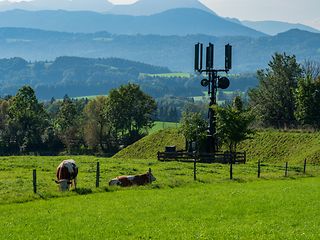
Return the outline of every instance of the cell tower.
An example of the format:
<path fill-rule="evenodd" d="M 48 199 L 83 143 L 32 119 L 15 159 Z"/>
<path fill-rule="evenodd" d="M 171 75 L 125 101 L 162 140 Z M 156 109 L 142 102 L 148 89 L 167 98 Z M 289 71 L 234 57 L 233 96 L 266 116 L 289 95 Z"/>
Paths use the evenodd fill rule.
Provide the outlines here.
<path fill-rule="evenodd" d="M 200 74 L 204 73 L 208 76 L 200 81 L 203 87 L 208 87 L 208 95 L 210 96 L 210 100 L 208 114 L 208 129 L 206 149 L 207 153 L 214 153 L 218 151 L 218 141 L 216 135 L 216 114 L 213 107 L 217 104 L 217 92 L 218 88 L 222 89 L 226 89 L 229 87 L 230 83 L 229 79 L 224 76 L 219 76 L 219 73 L 222 72 L 228 73 L 232 66 L 232 46 L 229 44 L 225 45 L 225 69 L 214 69 L 214 46 L 211 42 L 206 48 L 206 66 L 203 70 L 203 44 L 198 42 L 195 46 L 195 65 L 194 67 L 195 71 L 200 73 Z"/>

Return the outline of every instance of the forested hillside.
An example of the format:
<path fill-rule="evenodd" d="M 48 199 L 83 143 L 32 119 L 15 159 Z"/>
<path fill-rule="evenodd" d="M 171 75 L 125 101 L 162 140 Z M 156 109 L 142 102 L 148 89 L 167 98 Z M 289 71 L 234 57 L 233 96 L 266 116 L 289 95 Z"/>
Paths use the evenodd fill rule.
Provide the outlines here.
<path fill-rule="evenodd" d="M 20 28 L 0 28 L 0 50 L 2 58 L 21 57 L 29 61 L 43 61 L 47 60 L 52 61 L 56 58 L 62 56 L 72 56 L 96 58 L 104 58 L 115 57 L 148 63 L 148 64 L 167 67 L 174 71 L 192 72 L 194 67 L 193 61 L 194 57 L 194 44 L 198 42 L 202 42 L 206 44 L 211 41 L 215 46 L 215 67 L 220 67 L 224 66 L 224 48 L 225 44 L 230 43 L 233 47 L 233 73 L 246 72 L 254 72 L 260 68 L 265 68 L 272 55 L 276 52 L 285 52 L 288 54 L 295 54 L 299 62 L 307 59 L 320 60 L 320 34 L 312 33 L 298 30 L 294 30 L 271 37 L 252 38 L 248 37 L 218 37 L 207 35 L 170 36 L 148 35 L 117 35 L 106 32 L 101 32 L 85 34 L 81 33 L 69 33 Z"/>
<path fill-rule="evenodd" d="M 136 82 L 139 78 L 140 73 L 147 73 L 154 74 L 171 72 L 168 68 L 154 66 L 137 62 L 114 58 L 104 59 L 94 59 L 74 57 L 60 57 L 51 62 L 45 61 L 29 62 L 21 58 L 4 59 L 0 59 L 0 96 L 14 95 L 19 88 L 24 85 L 30 85 L 35 88 L 40 99 L 61 98 L 66 94 L 70 96 L 82 96 L 103 94 L 107 94 L 110 89 L 118 87 L 123 84 L 130 82 Z"/>
<path fill-rule="evenodd" d="M 74 57 L 59 57 L 53 61 L 43 61 L 29 62 L 21 58 L 0 59 L 0 97 L 4 97 L 8 95 L 14 95 L 18 89 L 24 85 L 30 85 L 35 89 L 38 98 L 42 100 L 48 100 L 52 98 L 62 98 L 67 94 L 71 97 L 98 95 L 106 95 L 110 90 L 119 86 L 130 82 L 139 84 L 144 91 L 156 98 L 161 98 L 167 96 L 186 97 L 201 96 L 206 89 L 200 86 L 200 77 L 185 74 L 170 75 L 170 70 L 165 67 L 159 67 L 138 62 L 115 58 L 101 59 L 94 59 Z M 231 85 L 230 90 L 236 90 L 245 91 L 250 87 L 256 86 L 257 81 L 254 74 L 244 74 L 240 75 L 231 76 Z"/>

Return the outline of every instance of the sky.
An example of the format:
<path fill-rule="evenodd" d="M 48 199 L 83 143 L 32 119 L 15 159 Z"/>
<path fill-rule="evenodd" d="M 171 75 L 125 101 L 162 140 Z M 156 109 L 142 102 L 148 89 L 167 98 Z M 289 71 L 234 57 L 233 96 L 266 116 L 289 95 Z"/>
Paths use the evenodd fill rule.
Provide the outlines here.
<path fill-rule="evenodd" d="M 221 16 L 237 18 L 241 20 L 273 20 L 305 24 L 320 29 L 320 0 L 200 0 L 201 2 Z M 136 2 L 136 0 L 108 0 L 115 4 L 127 4 Z"/>

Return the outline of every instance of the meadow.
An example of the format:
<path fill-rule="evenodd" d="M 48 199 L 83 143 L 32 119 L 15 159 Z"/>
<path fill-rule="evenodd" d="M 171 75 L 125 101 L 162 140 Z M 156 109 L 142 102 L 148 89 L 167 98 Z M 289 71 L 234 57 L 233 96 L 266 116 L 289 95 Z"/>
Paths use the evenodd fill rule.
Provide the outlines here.
<path fill-rule="evenodd" d="M 30 201 L 42 199 L 47 199 L 64 196 L 73 196 L 91 193 L 115 191 L 124 190 L 107 186 L 108 182 L 113 178 L 120 175 L 133 175 L 147 172 L 150 167 L 158 180 L 150 186 L 143 187 L 147 189 L 163 189 L 185 187 L 194 184 L 193 163 L 167 162 L 160 162 L 156 160 L 104 158 L 99 158 L 91 156 L 62 156 L 52 157 L 22 156 L 20 157 L 4 157 L 0 158 L 0 204 L 20 203 Z M 54 182 L 55 176 L 56 168 L 63 159 L 68 159 L 70 158 L 75 159 L 79 167 L 78 184 L 78 191 L 73 191 L 61 194 L 58 190 L 58 185 Z M 204 184 L 219 184 L 230 180 L 229 166 L 220 164 L 199 164 L 197 166 L 197 182 Z M 257 181 L 257 167 L 256 163 L 233 165 L 233 181 L 242 183 Z M 261 178 L 270 180 L 285 179 L 285 168 L 284 164 L 269 164 L 263 163 L 261 169 Z M 303 163 L 299 164 L 289 164 L 289 178 L 295 179 L 303 177 L 320 176 L 320 169 L 319 165 L 308 165 L 306 174 L 303 173 Z M 33 190 L 32 173 L 34 168 L 37 172 L 37 194 L 33 194 Z M 100 187 L 96 189 L 96 163 L 100 162 Z"/>
<path fill-rule="evenodd" d="M 145 239 L 319 239 L 320 233 L 318 226 L 320 220 L 319 199 L 320 195 L 319 184 L 320 177 L 307 178 L 303 177 L 286 179 L 282 178 L 257 180 L 251 181 L 250 179 L 229 181 L 223 177 L 218 180 L 214 180 L 203 178 L 199 181 L 193 182 L 183 177 L 166 176 L 155 171 L 159 182 L 146 187 L 135 187 L 127 189 L 104 189 L 104 192 L 79 196 L 72 192 L 63 194 L 58 198 L 33 201 L 20 204 L 0 204 L 0 239 Z M 179 171 L 181 175 L 184 171 L 185 167 Z M 174 168 L 169 165 L 165 168 Z"/>
<path fill-rule="evenodd" d="M 177 143 L 179 148 L 183 148 L 184 142 L 176 129 L 169 128 L 150 135 L 111 158 L 88 156 L 20 156 L 0 157 L 0 239 L 162 239 L 319 239 L 320 233 L 318 226 L 320 219 L 319 201 L 320 193 L 320 168 L 317 156 L 319 133 L 281 133 L 273 131 L 260 132 L 257 136 L 246 143 L 249 159 L 248 164 L 233 165 L 233 179 L 230 180 L 229 165 L 215 164 L 197 164 L 197 181 L 194 180 L 193 163 L 169 162 L 160 162 L 155 159 L 155 153 L 166 145 Z M 61 161 L 70 158 L 75 159 L 79 167 L 78 190 L 62 193 L 58 191 L 58 185 L 54 182 L 56 168 Z M 108 181 L 119 175 L 131 175 L 145 173 L 150 167 L 157 180 L 150 185 L 126 188 L 108 186 Z M 35 168 L 37 172 L 37 194 L 33 193 L 32 173 Z M 100 162 L 100 187 L 96 189 L 96 163 Z M 260 178 L 257 177 L 257 159 L 262 161 Z M 288 176 L 285 178 L 285 161 L 289 162 Z M 303 159 L 307 157 L 307 170 L 303 172 Z"/>
<path fill-rule="evenodd" d="M 166 122 L 160 121 L 156 121 L 155 120 L 154 125 L 151 129 L 149 129 L 148 133 L 151 134 L 155 133 L 161 130 L 171 128 L 178 128 L 180 124 L 175 122 Z"/>

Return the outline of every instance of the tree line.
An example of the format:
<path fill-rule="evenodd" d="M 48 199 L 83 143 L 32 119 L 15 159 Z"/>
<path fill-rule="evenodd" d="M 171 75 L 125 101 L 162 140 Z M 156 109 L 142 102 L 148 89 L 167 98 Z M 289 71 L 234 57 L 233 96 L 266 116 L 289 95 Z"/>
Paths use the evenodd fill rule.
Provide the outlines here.
<path fill-rule="evenodd" d="M 258 86 L 248 92 L 249 98 L 249 103 L 251 110 L 256 117 L 258 126 L 265 127 L 270 127 L 282 129 L 293 128 L 310 128 L 319 129 L 320 125 L 320 63 L 308 60 L 299 65 L 295 56 L 291 55 L 276 53 L 269 63 L 269 67 L 263 70 L 258 70 L 257 75 L 259 82 Z"/>
<path fill-rule="evenodd" d="M 112 154 L 116 152 L 123 146 L 131 144 L 145 135 L 147 131 L 152 125 L 156 108 L 156 103 L 154 99 L 140 90 L 140 86 L 133 84 L 128 84 L 112 90 L 107 97 L 101 96 L 95 98 L 89 101 L 88 99 L 75 100 L 71 99 L 66 95 L 62 101 L 52 100 L 46 103 L 40 103 L 36 97 L 35 91 L 29 86 L 25 86 L 19 89 L 16 95 L 11 97 L 7 97 L 0 100 L 0 155 L 26 154 L 32 152 L 42 154 L 56 154 L 60 153 L 73 154 Z"/>
<path fill-rule="evenodd" d="M 62 101 L 51 100 L 50 102 L 40 103 L 37 98 L 34 90 L 29 86 L 21 87 L 15 96 L 0 99 L 0 155 L 17 154 L 25 154 L 31 152 L 46 154 L 64 153 L 69 154 L 91 154 L 95 153 L 106 154 L 112 154 L 118 151 L 121 147 L 131 144 L 145 135 L 156 118 L 168 121 L 177 121 L 181 118 L 182 131 L 189 142 L 198 141 L 206 136 L 207 124 L 205 120 L 207 118 L 208 104 L 195 104 L 193 100 L 166 96 L 166 97 L 158 99 L 158 103 L 150 96 L 143 92 L 137 84 L 127 84 L 111 90 L 107 97 L 100 96 L 90 100 L 86 99 L 75 100 L 65 96 Z M 248 91 L 248 98 L 244 102 L 238 97 L 230 104 L 215 107 L 218 122 L 217 133 L 220 139 L 219 144 L 226 144 L 231 151 L 236 151 L 237 144 L 252 135 L 254 127 L 275 128 L 283 129 L 292 128 L 307 128 L 320 129 L 320 63 L 308 60 L 299 65 L 294 55 L 276 53 L 269 63 L 268 68 L 257 71 L 258 86 Z M 190 113 L 195 112 L 196 116 Z"/>

